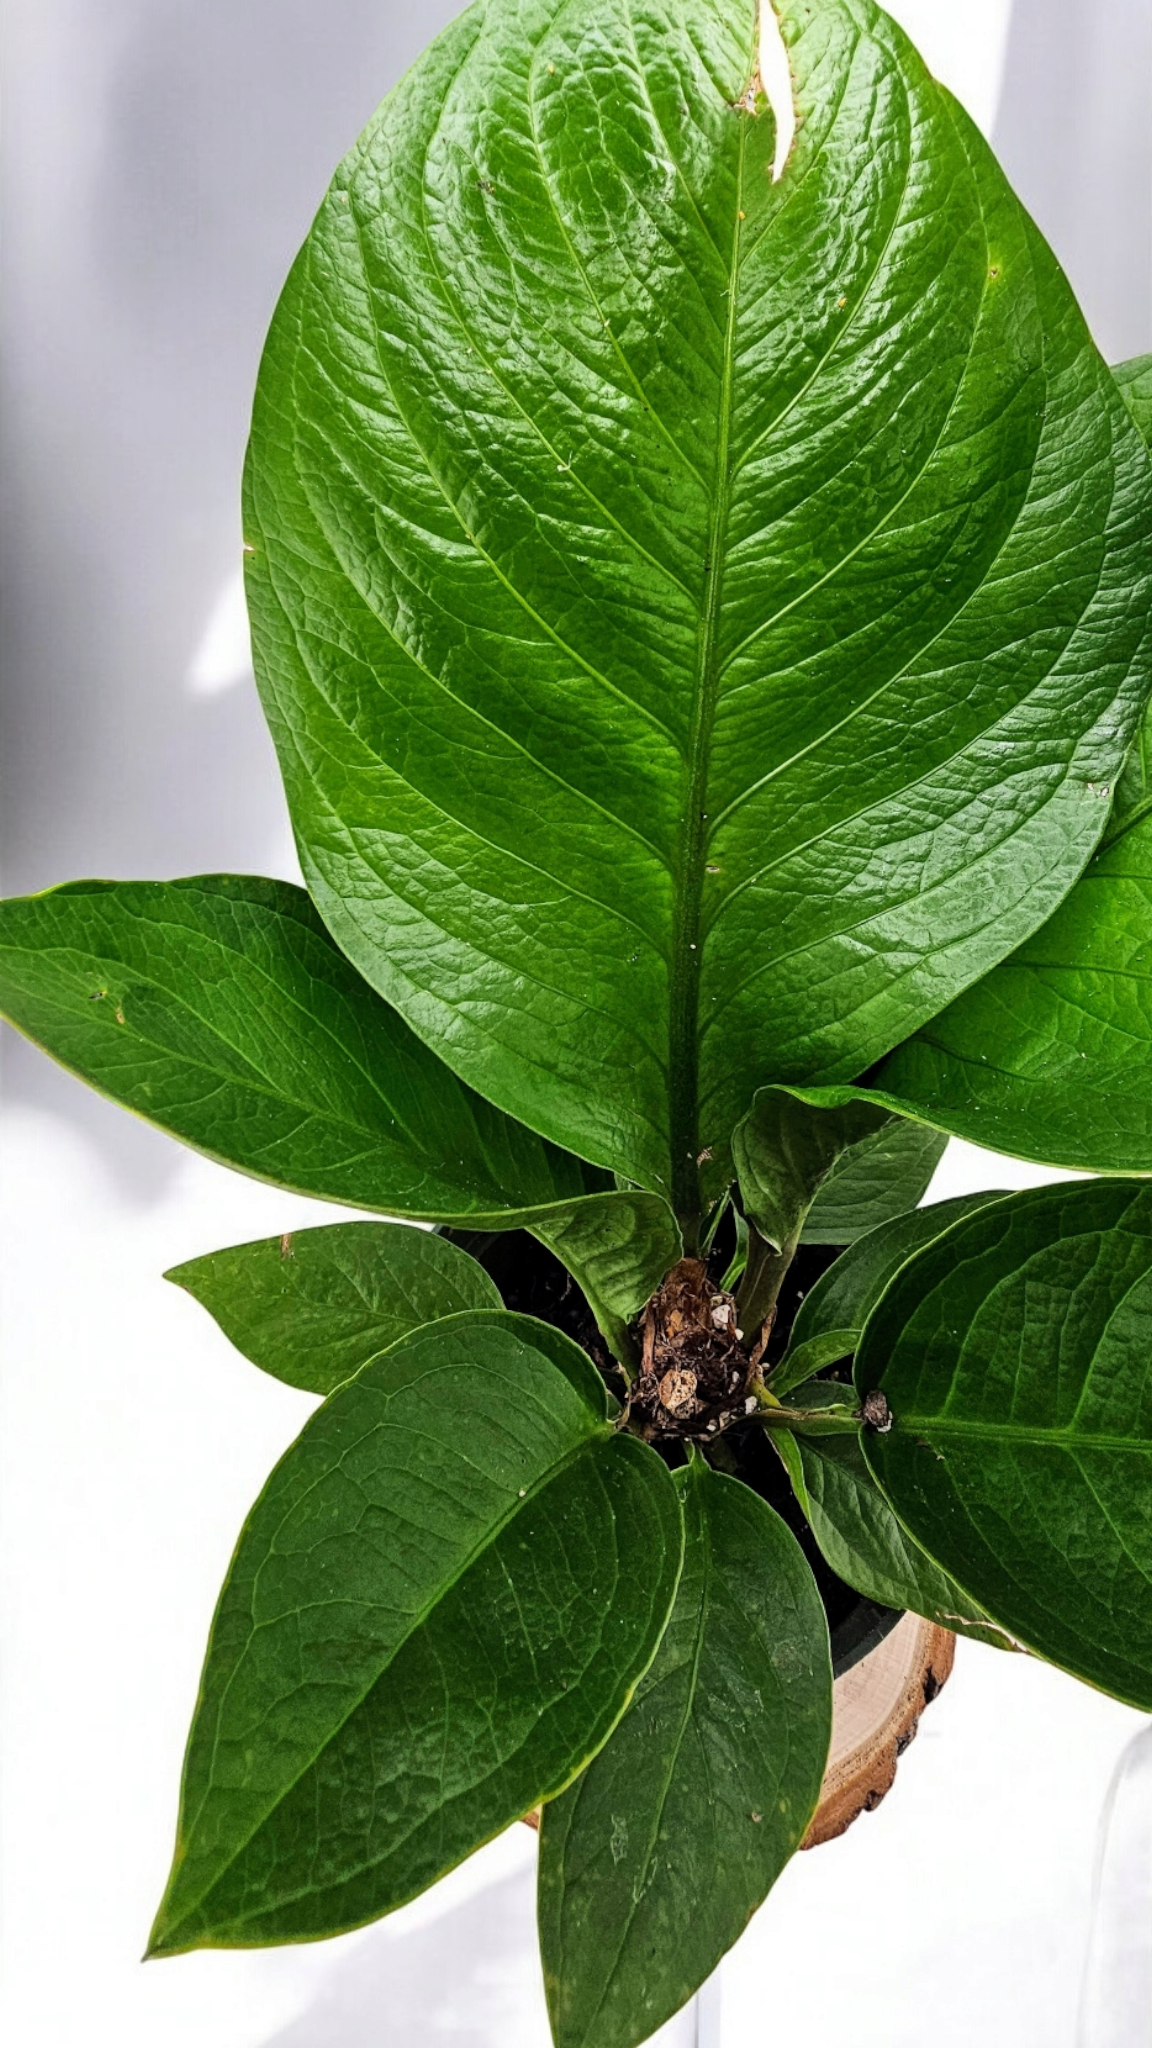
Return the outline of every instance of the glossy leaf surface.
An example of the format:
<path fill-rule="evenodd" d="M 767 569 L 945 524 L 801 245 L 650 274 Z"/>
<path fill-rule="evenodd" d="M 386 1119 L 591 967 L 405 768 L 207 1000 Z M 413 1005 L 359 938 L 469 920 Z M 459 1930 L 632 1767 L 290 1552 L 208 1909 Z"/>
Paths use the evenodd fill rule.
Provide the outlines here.
<path fill-rule="evenodd" d="M 682 1238 L 673 1214 L 663 1198 L 638 1192 L 604 1196 L 573 1205 L 554 1220 L 534 1223 L 533 1235 L 546 1245 L 577 1278 L 600 1327 L 609 1340 L 617 1357 L 628 1357 L 627 1327 L 683 1254 Z"/>
<path fill-rule="evenodd" d="M 928 1189 L 947 1144 L 947 1136 L 921 1124 L 895 1118 L 874 1135 L 859 1141 L 843 1152 L 820 1187 L 801 1232 L 801 1243 L 848 1245 L 886 1223 L 916 1208 Z"/>
<path fill-rule="evenodd" d="M 171 1270 L 165 1277 L 186 1290 L 213 1316 L 232 1343 L 258 1367 L 305 1391 L 326 1395 L 358 1372 L 370 1359 L 424 1325 L 458 1313 L 502 1308 L 500 1293 L 480 1264 L 440 1235 L 393 1224 L 365 1223 L 306 1229 L 212 1253 Z"/>
<path fill-rule="evenodd" d="M 171 883 L 83 883 L 0 905 L 0 1011 L 52 1055 L 104 1093 L 223 1163 L 309 1194 L 395 1214 L 505 1228 L 538 1219 L 564 1224 L 573 1206 L 600 1189 L 611 1209 L 626 1201 L 603 1174 L 542 1141 L 463 1086 L 372 991 L 338 951 L 302 890 L 259 878 L 218 876 Z"/>
<path fill-rule="evenodd" d="M 682 1553 L 682 1519 L 672 1479 L 654 1452 L 606 1423 L 604 1390 L 587 1356 L 555 1331 L 524 1318 L 497 1313 L 453 1318 L 415 1333 L 336 1391 L 312 1419 L 271 1477 L 244 1530 L 216 1614 L 186 1762 L 175 1864 L 152 1937 L 152 1953 L 307 1939 L 359 1925 L 403 1903 L 544 1797 L 556 1794 L 602 1745 L 655 1652 L 675 1590 Z"/>
<path fill-rule="evenodd" d="M 787 1351 L 768 1379 L 771 1390 L 779 1396 L 854 1352 L 868 1315 L 894 1275 L 909 1257 L 967 1214 L 1001 1197 L 996 1192 L 956 1198 L 903 1215 L 869 1233 L 847 1249 L 805 1295 L 793 1322 Z"/>
<path fill-rule="evenodd" d="M 926 1554 L 901 1525 L 870 1472 L 858 1437 L 793 1435 L 775 1430 L 772 1438 L 785 1463 L 795 1491 L 824 1557 L 843 1581 L 865 1597 L 887 1607 L 915 1612 L 950 1630 L 1004 1649 L 1016 1647 L 1007 1635 L 990 1623 L 972 1599 Z M 831 1382 L 819 1382 L 798 1390 L 789 1405 L 795 1407 L 830 1405 L 843 1400 L 845 1390 Z"/>
<path fill-rule="evenodd" d="M 664 1641 L 628 1712 L 598 1757 L 568 1791 L 544 1810 L 541 1833 L 539 1913 L 545 1980 L 556 2048 L 634 2048 L 685 2003 L 736 1939 L 801 1840 L 818 1799 L 830 1737 L 832 1677 L 825 1614 L 810 1571 L 790 1531 L 752 1491 L 697 1462 L 676 1477 L 685 1513 L 685 1568 Z"/>
<path fill-rule="evenodd" d="M 815 1109 L 785 1089 L 772 1087 L 757 1092 L 748 1116 L 737 1126 L 733 1139 L 733 1155 L 744 1212 L 766 1240 L 780 1251 L 792 1251 L 824 1183 L 848 1150 L 876 1135 L 891 1120 L 888 1112 L 866 1101 L 850 1098 L 841 1108 Z"/>
<path fill-rule="evenodd" d="M 1146 441 L 1152 444 L 1152 354 L 1136 358 L 1116 367 L 1113 373 L 1128 407 Z"/>
<path fill-rule="evenodd" d="M 889 1097 L 924 1112 L 944 1128 L 1004 1152 L 1073 1168 L 1118 1172 L 1152 1172 L 1152 713 L 1140 727 L 1117 789 L 1105 844 L 1054 919 L 1018 952 L 883 1064 L 874 1080 Z M 1121 366 L 1114 375 L 1144 438 L 1152 442 L 1152 361 L 1151 355 Z"/>
<path fill-rule="evenodd" d="M 1120 1173 L 1152 1173 L 1152 788 L 1125 815 L 1115 818 L 1105 846 L 1054 918 L 1011 959 L 884 1062 L 874 1076 L 880 1100 L 911 1108 L 951 1132 L 1000 1152 L 1078 1170 Z"/>
<path fill-rule="evenodd" d="M 890 1434 L 864 1432 L 869 1465 L 911 1535 L 1012 1635 L 1043 1656 L 1122 1699 L 1152 1709 L 1152 1186 L 1107 1181 L 1045 1188 L 1007 1198 L 959 1222 L 902 1268 L 870 1317 L 855 1359 L 858 1392 L 883 1389 L 895 1420 Z"/>
<path fill-rule="evenodd" d="M 1056 268 L 971 124 L 870 0 L 821 0 L 784 16 L 800 128 L 783 176 L 774 183 L 775 124 L 752 80 L 756 8 L 744 0 L 484 0 L 449 26 L 390 98 L 336 178 L 281 301 L 262 370 L 247 483 L 246 539 L 257 666 L 311 890 L 341 946 L 427 1043 L 477 1090 L 552 1139 L 693 1211 L 727 1181 L 729 1134 L 765 1081 L 846 1080 L 884 1054 L 1039 927 L 1082 871 L 1107 821 L 1098 789 L 1115 778 L 1145 697 L 1152 477 L 1141 441 Z"/>

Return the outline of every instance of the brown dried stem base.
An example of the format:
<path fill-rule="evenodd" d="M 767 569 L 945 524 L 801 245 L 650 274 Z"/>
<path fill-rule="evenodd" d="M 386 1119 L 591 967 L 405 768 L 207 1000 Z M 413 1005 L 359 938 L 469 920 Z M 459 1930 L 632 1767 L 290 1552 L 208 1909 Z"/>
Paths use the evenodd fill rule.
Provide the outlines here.
<path fill-rule="evenodd" d="M 648 1441 L 658 1438 L 708 1438 L 716 1435 L 734 1421 L 754 1412 L 758 1404 L 752 1389 L 760 1372 L 744 1345 L 734 1298 L 713 1285 L 701 1260 L 684 1259 L 669 1274 L 645 1310 L 641 1323 L 642 1367 L 630 1391 L 627 1416 L 631 1427 Z"/>

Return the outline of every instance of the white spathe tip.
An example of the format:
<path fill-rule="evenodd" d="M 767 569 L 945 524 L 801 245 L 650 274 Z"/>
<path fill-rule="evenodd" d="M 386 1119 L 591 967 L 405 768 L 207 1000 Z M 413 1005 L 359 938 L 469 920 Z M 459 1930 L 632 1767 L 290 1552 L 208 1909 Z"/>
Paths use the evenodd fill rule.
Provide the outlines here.
<path fill-rule="evenodd" d="M 779 19 L 771 0 L 762 0 L 760 15 L 759 64 L 761 83 L 774 115 L 776 124 L 776 146 L 772 174 L 775 183 L 782 176 L 795 140 L 796 116 L 791 71 Z"/>

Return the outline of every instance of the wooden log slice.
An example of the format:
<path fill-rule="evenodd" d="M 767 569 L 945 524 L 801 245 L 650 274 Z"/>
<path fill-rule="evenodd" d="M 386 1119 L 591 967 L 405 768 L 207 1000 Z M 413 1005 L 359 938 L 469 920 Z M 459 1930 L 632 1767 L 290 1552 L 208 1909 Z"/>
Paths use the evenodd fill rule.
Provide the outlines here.
<path fill-rule="evenodd" d="M 874 1650 L 835 1682 L 833 1701 L 833 1733 L 821 1800 L 802 1847 L 810 1849 L 841 1836 L 863 1812 L 875 1811 L 893 1785 L 899 1759 L 916 1735 L 921 1715 L 946 1683 L 954 1663 L 955 1636 L 910 1612 Z"/>
<path fill-rule="evenodd" d="M 833 1733 L 820 1803 L 801 1848 L 810 1849 L 841 1836 L 862 1813 L 876 1810 L 894 1784 L 898 1760 L 916 1736 L 921 1716 L 952 1674 L 956 1638 L 948 1631 L 909 1613 L 879 1645 L 835 1682 L 833 1698 Z M 539 1828 L 539 1808 L 522 1817 L 529 1827 Z"/>

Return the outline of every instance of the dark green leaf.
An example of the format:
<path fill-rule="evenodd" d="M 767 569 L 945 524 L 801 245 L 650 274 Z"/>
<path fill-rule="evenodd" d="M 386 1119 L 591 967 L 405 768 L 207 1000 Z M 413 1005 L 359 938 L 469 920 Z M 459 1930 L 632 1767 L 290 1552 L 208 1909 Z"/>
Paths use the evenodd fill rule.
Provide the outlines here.
<path fill-rule="evenodd" d="M 895 1419 L 890 1434 L 864 1433 L 867 1462 L 910 1533 L 1011 1635 L 1050 1660 L 1138 1707 L 1152 1708 L 1152 1187 L 1127 1181 L 1047 1187 L 1003 1200 L 959 1222 L 902 1268 L 869 1318 L 855 1361 L 858 1392 L 883 1391 Z"/>
<path fill-rule="evenodd" d="M 233 1344 L 253 1363 L 291 1385 L 326 1396 L 382 1351 L 425 1324 L 468 1310 L 500 1309 L 499 1290 L 480 1265 L 440 1235 L 400 1225 L 365 1223 L 307 1229 L 209 1254 L 171 1270 L 165 1277 L 187 1290 L 214 1317 Z"/>
<path fill-rule="evenodd" d="M 887 1607 L 913 1611 L 948 1629 L 1003 1649 L 1016 1647 L 1011 1638 L 983 1615 L 978 1605 L 934 1563 L 902 1527 L 871 1475 L 858 1437 L 793 1435 L 773 1430 L 773 1439 L 822 1553 L 837 1575 L 865 1597 Z M 846 1390 L 829 1382 L 819 1382 L 799 1390 L 789 1405 L 794 1407 L 817 1406 L 842 1401 Z"/>
<path fill-rule="evenodd" d="M 541 1799 L 558 1793 L 605 1741 L 656 1649 L 675 1590 L 682 1552 L 682 1519 L 670 1475 L 654 1452 L 606 1423 L 604 1391 L 587 1356 L 549 1327 L 503 1312 L 446 1319 L 408 1337 L 328 1398 L 273 1474 L 243 1531 L 214 1622 L 186 1763 L 175 1864 L 151 1940 L 153 1954 L 311 1938 L 359 1925 L 405 1902 Z"/>
<path fill-rule="evenodd" d="M 901 1216 L 869 1233 L 846 1251 L 804 1297 L 792 1326 L 787 1352 L 770 1375 L 769 1386 L 779 1397 L 825 1368 L 853 1354 L 868 1315 L 895 1273 L 915 1251 L 933 1240 L 963 1216 L 1001 1197 L 996 1192 L 956 1198 Z"/>
<path fill-rule="evenodd" d="M 246 535 L 257 666 L 309 883 L 332 931 L 363 973 L 465 1080 L 536 1130 L 696 1213 L 698 1161 L 709 1199 L 729 1180 L 729 1135 L 764 1081 L 841 1081 L 862 1072 L 1041 926 L 1077 879 L 1107 822 L 1098 789 L 1115 780 L 1148 691 L 1142 641 L 1152 581 L 1152 475 L 1137 432 L 1058 271 L 970 122 L 869 0 L 823 0 L 784 17 L 800 129 L 779 182 L 773 117 L 753 90 L 754 0 L 488 0 L 453 21 L 388 101 L 336 179 L 281 301 L 262 370 L 247 483 Z"/>
<path fill-rule="evenodd" d="M 576 1783 L 543 1813 L 538 1906 L 545 1978 L 556 2048 L 634 2048 L 684 2004 L 736 1939 L 802 1838 L 818 1800 L 830 1736 L 832 1683 L 826 1619 L 812 1575 L 785 1524 L 746 1487 L 712 1472 L 699 1460 L 678 1476 L 686 1524 L 684 1569 L 673 1612 L 657 1658 L 608 1744 Z"/>
<path fill-rule="evenodd" d="M 869 1138 L 859 1141 L 844 1152 L 822 1184 L 800 1234 L 802 1243 L 847 1245 L 893 1219 L 915 1209 L 927 1191 L 947 1145 L 947 1135 L 914 1122 L 894 1118 Z"/>
<path fill-rule="evenodd" d="M 679 1236 L 667 1206 L 653 1197 L 614 1191 L 607 1175 L 561 1152 L 464 1087 L 365 983 L 337 950 L 302 890 L 257 878 L 209 877 L 174 883 L 80 884 L 0 905 L 0 1012 L 70 1069 L 138 1113 L 224 1163 L 302 1192 L 396 1215 L 505 1229 L 530 1224 L 550 1234 L 590 1293 L 624 1317 L 638 1309 L 679 1254 Z"/>
<path fill-rule="evenodd" d="M 733 1155 L 745 1213 L 767 1241 L 784 1253 L 794 1249 L 823 1184 L 848 1150 L 865 1144 L 891 1120 L 888 1111 L 853 1097 L 840 1108 L 814 1108 L 788 1090 L 774 1087 L 757 1092 L 751 1111 L 733 1133 Z"/>
<path fill-rule="evenodd" d="M 548 1247 L 577 1278 L 599 1324 L 619 1358 L 629 1355 L 626 1328 L 683 1254 L 681 1236 L 672 1213 L 662 1198 L 638 1192 L 605 1196 L 574 1205 L 554 1223 L 535 1223 L 532 1234 Z"/>

